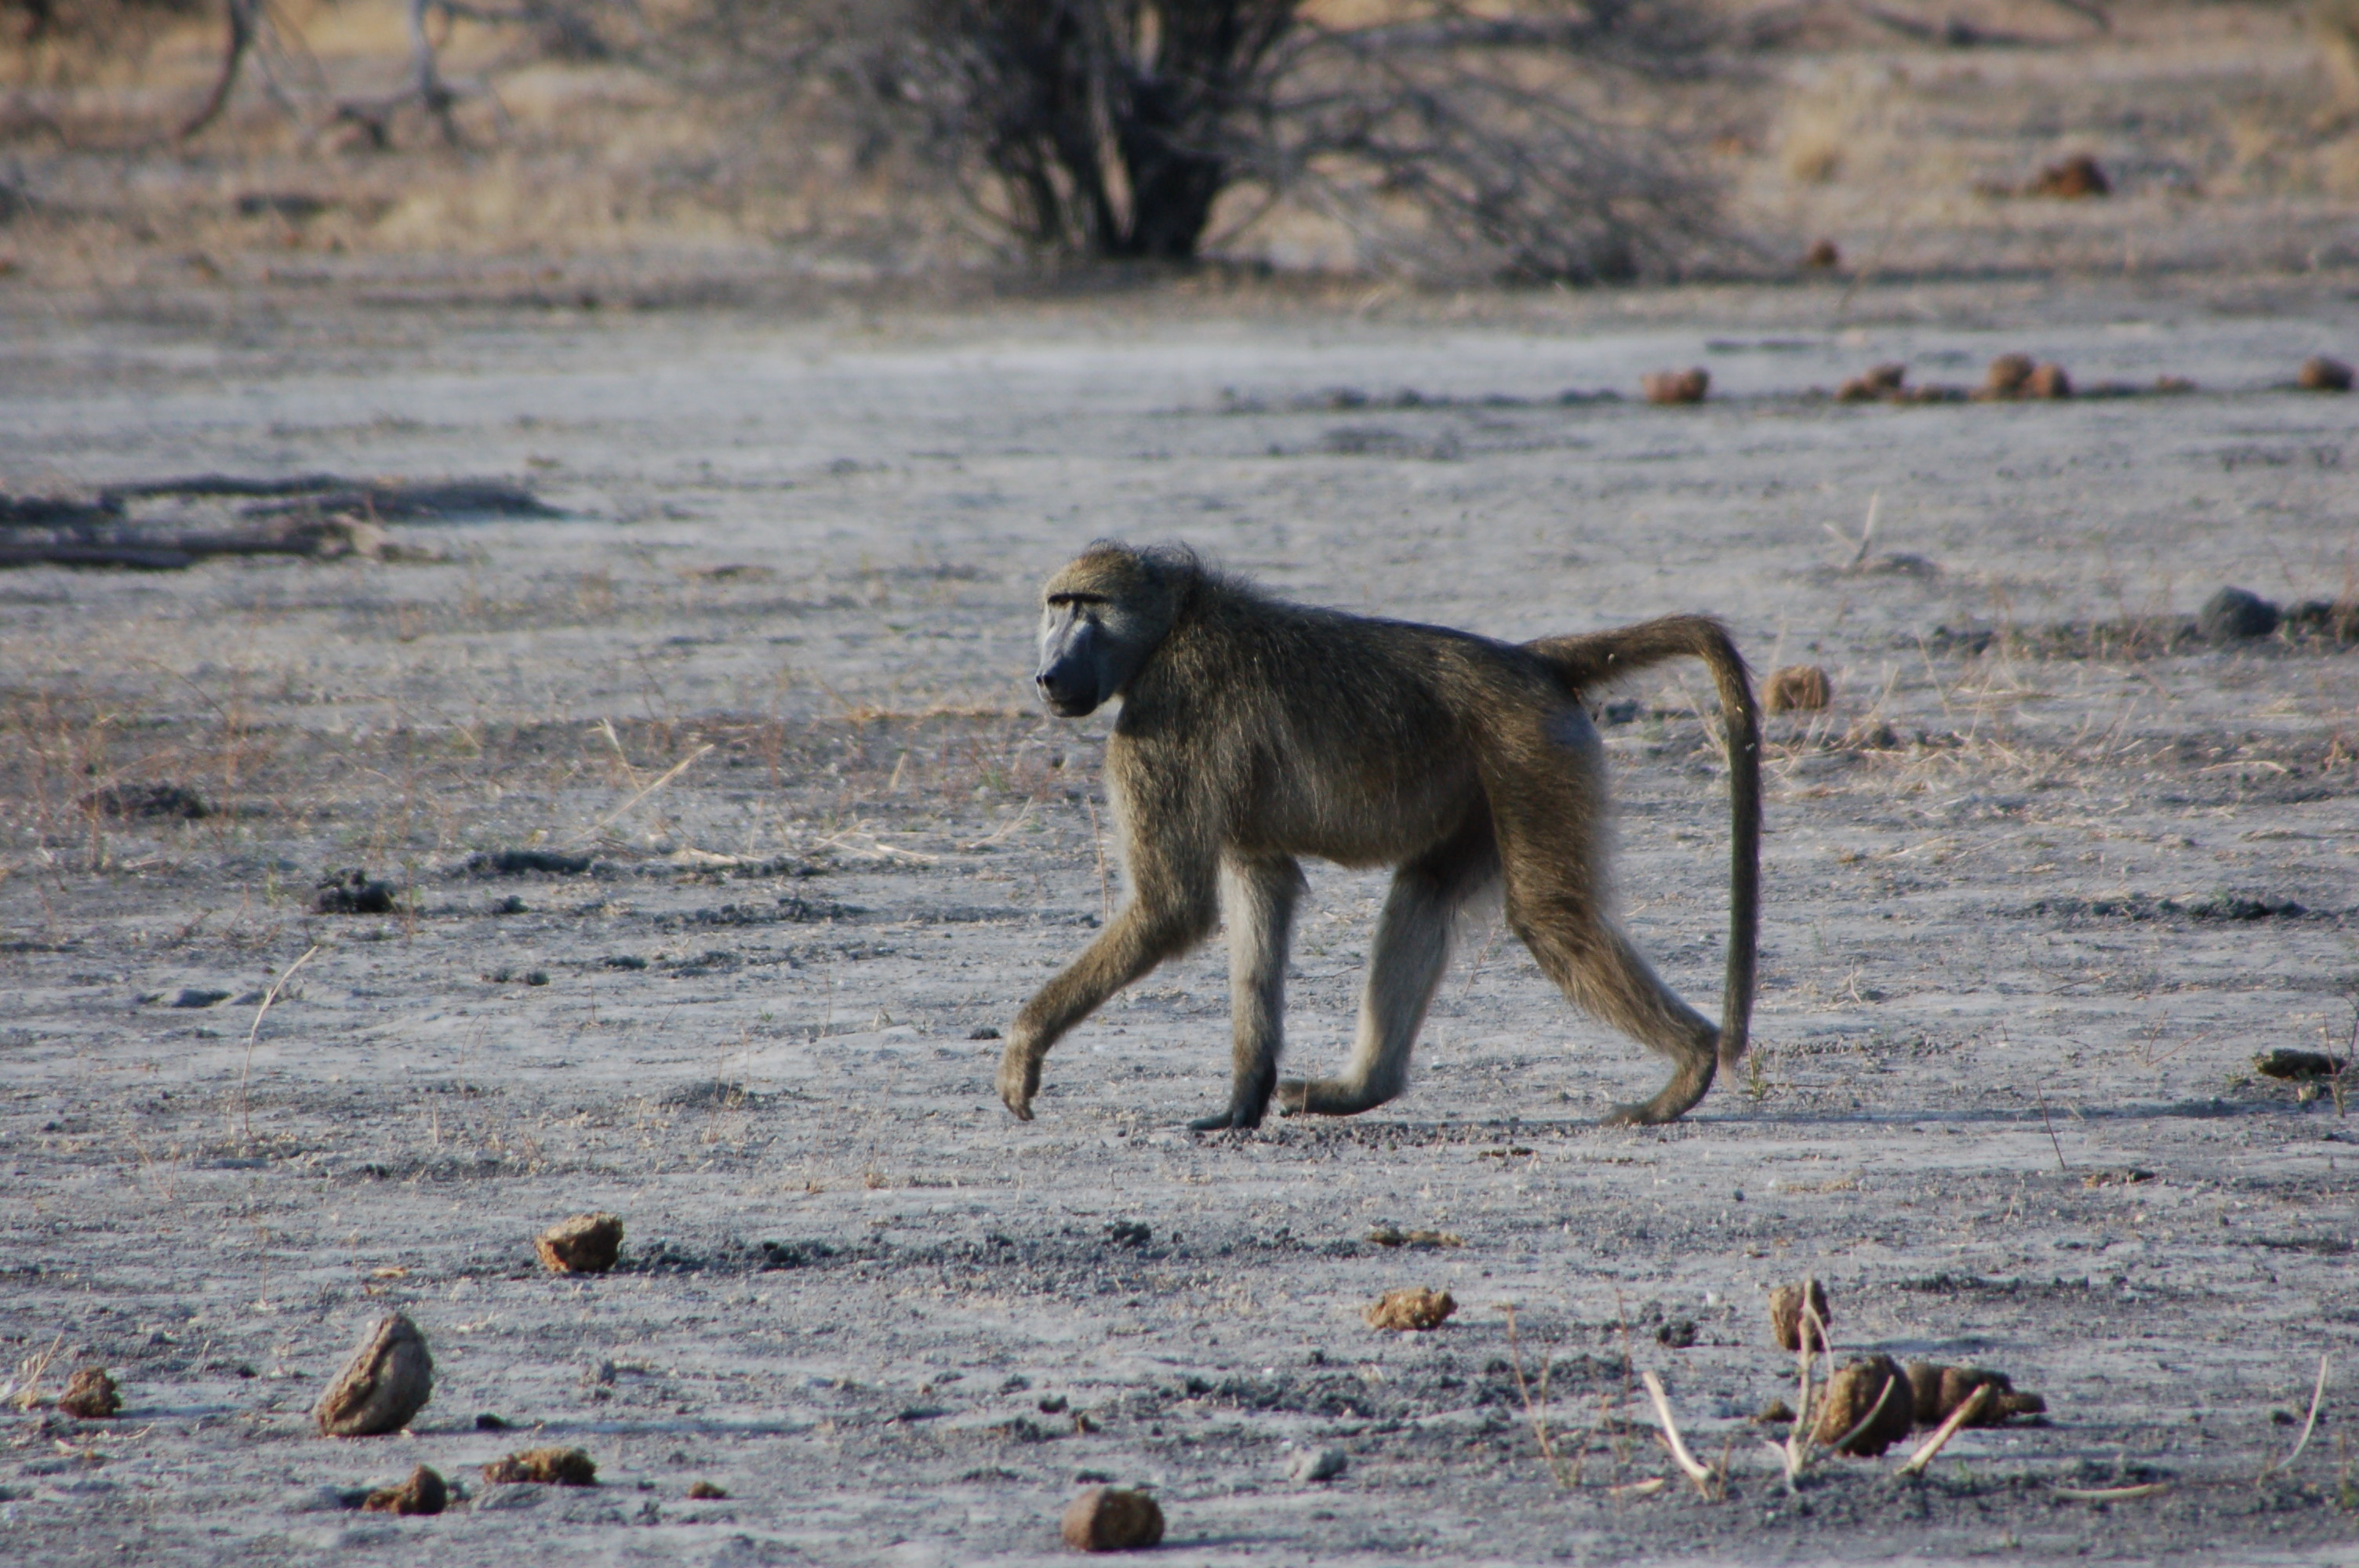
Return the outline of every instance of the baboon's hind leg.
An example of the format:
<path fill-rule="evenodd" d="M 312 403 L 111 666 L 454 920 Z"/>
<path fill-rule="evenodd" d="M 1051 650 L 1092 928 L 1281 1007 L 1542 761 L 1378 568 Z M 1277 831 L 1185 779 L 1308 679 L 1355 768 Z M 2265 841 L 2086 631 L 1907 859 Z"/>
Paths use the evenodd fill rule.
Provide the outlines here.
<path fill-rule="evenodd" d="M 1223 859 L 1221 887 L 1230 944 L 1233 1028 L 1233 1081 L 1230 1103 L 1223 1111 L 1190 1122 L 1192 1130 L 1258 1127 L 1275 1087 L 1283 1038 L 1284 982 L 1294 911 L 1305 884 L 1299 864 L 1289 856 L 1265 860 Z"/>
<path fill-rule="evenodd" d="M 1702 1098 L 1713 1081 L 1717 1065 L 1717 1030 L 1670 990 L 1591 900 L 1579 891 L 1522 895 L 1511 886 L 1507 897 L 1507 921 L 1549 977 L 1582 1009 L 1673 1061 L 1672 1079 L 1650 1100 L 1616 1105 L 1603 1119 L 1609 1125 L 1653 1125 L 1675 1120 Z"/>
<path fill-rule="evenodd" d="M 1375 934 L 1352 1057 L 1343 1076 L 1332 1078 L 1286 1081 L 1279 1086 L 1280 1114 L 1355 1115 L 1398 1096 L 1407 1086 L 1409 1056 L 1434 992 L 1447 966 L 1457 914 L 1466 901 L 1494 880 L 1498 864 L 1486 815 L 1433 851 L 1403 865 L 1396 874 Z"/>

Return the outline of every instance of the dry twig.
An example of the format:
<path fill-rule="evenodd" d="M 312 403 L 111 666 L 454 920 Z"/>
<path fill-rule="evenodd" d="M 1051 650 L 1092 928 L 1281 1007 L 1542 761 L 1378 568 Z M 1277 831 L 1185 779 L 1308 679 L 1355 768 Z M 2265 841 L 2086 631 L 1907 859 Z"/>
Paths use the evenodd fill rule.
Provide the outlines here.
<path fill-rule="evenodd" d="M 1714 1471 L 1695 1459 L 1687 1447 L 1678 1428 L 1662 1384 L 1655 1372 L 1649 1369 L 1642 1373 L 1642 1381 L 1649 1395 L 1660 1422 L 1665 1444 L 1677 1465 L 1697 1487 L 1706 1501 L 1717 1501 Z"/>
<path fill-rule="evenodd" d="M 1991 1397 L 1993 1385 L 1986 1383 L 1976 1388 L 1968 1398 L 1954 1409 L 1947 1420 L 1896 1471 L 1897 1476 L 1920 1475 L 1957 1432 L 1978 1416 Z"/>

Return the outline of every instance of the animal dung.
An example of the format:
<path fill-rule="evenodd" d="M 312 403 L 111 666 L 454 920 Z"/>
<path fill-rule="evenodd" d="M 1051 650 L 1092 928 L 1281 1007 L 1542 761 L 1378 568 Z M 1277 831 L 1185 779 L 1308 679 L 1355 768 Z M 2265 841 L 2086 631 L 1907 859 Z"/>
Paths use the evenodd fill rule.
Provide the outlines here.
<path fill-rule="evenodd" d="M 340 1437 L 377 1435 L 399 1431 L 431 1400 L 432 1363 L 424 1336 L 406 1314 L 395 1312 L 380 1319 L 363 1337 L 350 1359 L 321 1397 L 313 1413 L 323 1434 Z"/>
<path fill-rule="evenodd" d="M 117 1383 L 104 1369 L 95 1367 L 87 1367 L 75 1371 L 56 1403 L 56 1408 L 68 1414 L 85 1419 L 103 1419 L 114 1416 L 123 1407 Z"/>
<path fill-rule="evenodd" d="M 1887 362 L 1876 365 L 1843 382 L 1839 388 L 1836 395 L 1839 402 L 1867 402 L 1897 399 L 1902 395 L 1907 374 L 1907 365 L 1897 362 Z"/>
<path fill-rule="evenodd" d="M 1327 1482 L 1343 1475 L 1348 1464 L 1347 1454 L 1340 1446 L 1299 1447 L 1292 1453 L 1288 1465 L 1288 1478 L 1296 1485 L 1304 1486 Z"/>
<path fill-rule="evenodd" d="M 701 1479 L 691 1484 L 686 1495 L 693 1500 L 714 1500 L 726 1499 L 730 1495 L 726 1490 L 716 1484 L 708 1480 Z"/>
<path fill-rule="evenodd" d="M 1790 1285 L 1776 1288 L 1769 1297 L 1769 1317 L 1776 1344 L 1786 1350 L 1798 1352 L 1802 1348 L 1804 1333 L 1803 1286 Z M 1819 1351 L 1827 1349 L 1822 1330 L 1833 1321 L 1828 1296 L 1823 1286 L 1814 1280 L 1809 1283 L 1809 1302 L 1821 1332 L 1814 1336 Z"/>
<path fill-rule="evenodd" d="M 2350 392 L 2354 384 L 2354 371 L 2351 365 L 2327 356 L 2314 356 L 2303 362 L 2297 373 L 2297 385 L 2303 390 L 2341 393 Z"/>
<path fill-rule="evenodd" d="M 1819 270 L 1832 270 L 1841 265 L 1842 258 L 1839 247 L 1832 239 L 1821 238 L 1813 242 L 1805 252 L 1802 264 L 1805 268 Z"/>
<path fill-rule="evenodd" d="M 1835 1372 L 1827 1385 L 1812 1433 L 1819 1444 L 1858 1457 L 1875 1457 L 1908 1435 L 1915 1423 L 1914 1390 L 1903 1369 L 1888 1357 L 1879 1355 L 1854 1360 Z"/>
<path fill-rule="evenodd" d="M 1769 712 L 1812 711 L 1827 708 L 1831 701 L 1832 687 L 1826 670 L 1817 665 L 1789 665 L 1774 670 L 1764 688 L 1764 704 Z"/>
<path fill-rule="evenodd" d="M 580 1214 L 547 1229 L 537 1238 L 534 1245 L 541 1261 L 549 1271 L 560 1273 L 603 1273 L 612 1269 L 617 1260 L 624 1232 L 623 1223 L 615 1215 L 601 1212 Z"/>
<path fill-rule="evenodd" d="M 1364 1319 L 1374 1328 L 1398 1331 L 1426 1331 L 1439 1326 L 1456 1311 L 1456 1303 L 1448 1291 L 1437 1292 L 1420 1286 L 1390 1291 L 1364 1311 Z"/>
<path fill-rule="evenodd" d="M 388 884 L 372 880 L 361 869 L 351 869 L 327 876 L 316 887 L 312 901 L 312 911 L 321 914 L 389 914 L 396 908 L 393 891 Z"/>
<path fill-rule="evenodd" d="M 2006 1374 L 1986 1369 L 1916 1361 L 1906 1367 L 1914 1422 L 1927 1428 L 1941 1424 L 1979 1389 L 1992 1390 L 1982 1410 L 1966 1424 L 1976 1426 L 1997 1425 L 2016 1415 L 2041 1414 L 2047 1410 L 2044 1399 L 2038 1394 L 2016 1392 Z"/>
<path fill-rule="evenodd" d="M 2027 189 L 2027 195 L 2063 200 L 2083 200 L 2109 196 L 2112 189 L 2110 180 L 2093 155 L 2078 152 L 2043 169 Z"/>
<path fill-rule="evenodd" d="M 2277 631 L 2281 616 L 2277 605 L 2240 588 L 2228 587 L 2216 591 L 2200 609 L 2197 618 L 2197 629 L 2206 641 L 2222 643 L 2267 637 Z"/>
<path fill-rule="evenodd" d="M 2038 366 L 2029 356 L 2017 352 L 2008 352 L 1995 357 L 1987 367 L 1984 385 L 1977 395 L 1992 398 L 2009 399 L 2020 396 Z"/>
<path fill-rule="evenodd" d="M 1462 1247 L 1464 1238 L 1455 1233 L 1432 1229 L 1405 1229 L 1388 1225 L 1378 1225 L 1369 1231 L 1365 1239 L 1371 1244 L 1390 1248 L 1408 1248 L 1422 1249 Z"/>
<path fill-rule="evenodd" d="M 1165 1530 L 1162 1511 L 1153 1497 L 1142 1491 L 1100 1486 L 1081 1493 L 1066 1509 L 1061 1519 L 1061 1540 L 1071 1549 L 1093 1552 L 1140 1550 L 1158 1545 Z"/>
<path fill-rule="evenodd" d="M 431 1468 L 420 1465 L 399 1485 L 370 1491 L 360 1504 L 363 1511 L 410 1516 L 436 1515 L 444 1511 L 448 1503 L 448 1489 L 442 1477 Z"/>
<path fill-rule="evenodd" d="M 2033 399 L 2061 399 L 2072 396 L 2072 387 L 2069 375 L 2060 365 L 2050 362 L 2037 364 L 2023 384 L 2022 396 Z"/>
<path fill-rule="evenodd" d="M 486 1484 L 533 1484 L 571 1487 L 592 1487 L 597 1485 L 595 1465 L 585 1452 L 577 1448 L 549 1446 L 516 1452 L 484 1465 L 481 1472 Z"/>
<path fill-rule="evenodd" d="M 2253 1057 L 2254 1068 L 2264 1076 L 2292 1081 L 2329 1078 L 2338 1076 L 2341 1066 L 2332 1056 L 2321 1052 L 2295 1048 L 2278 1048 Z"/>
<path fill-rule="evenodd" d="M 1710 373 L 1702 367 L 1693 367 L 1684 371 L 1661 371 L 1646 373 L 1641 379 L 1641 391 L 1647 402 L 1658 405 L 1699 404 L 1705 400 L 1710 384 Z"/>

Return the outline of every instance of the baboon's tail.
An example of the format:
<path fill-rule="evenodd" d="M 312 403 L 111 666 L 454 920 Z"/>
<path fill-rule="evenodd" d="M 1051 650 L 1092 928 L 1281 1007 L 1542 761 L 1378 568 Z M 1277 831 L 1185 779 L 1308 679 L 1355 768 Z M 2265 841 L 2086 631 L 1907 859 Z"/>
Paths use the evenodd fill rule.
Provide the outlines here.
<path fill-rule="evenodd" d="M 1695 657 L 1707 665 L 1714 679 L 1727 732 L 1732 810 L 1730 935 L 1717 1054 L 1723 1065 L 1733 1065 L 1746 1049 L 1756 981 L 1759 887 L 1760 784 L 1759 720 L 1747 669 L 1724 623 L 1704 615 L 1675 614 L 1606 632 L 1538 639 L 1524 646 L 1551 665 L 1571 694 L 1580 697 L 1598 686 L 1671 658 Z"/>

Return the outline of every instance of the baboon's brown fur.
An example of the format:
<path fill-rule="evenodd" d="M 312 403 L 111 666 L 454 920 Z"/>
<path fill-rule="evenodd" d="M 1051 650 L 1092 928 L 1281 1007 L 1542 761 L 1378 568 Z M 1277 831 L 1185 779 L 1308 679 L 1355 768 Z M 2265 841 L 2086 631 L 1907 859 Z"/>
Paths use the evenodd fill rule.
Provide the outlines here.
<path fill-rule="evenodd" d="M 1655 1124 L 1683 1115 L 1745 1049 L 1755 980 L 1759 830 L 1758 719 L 1745 667 L 1722 622 L 1678 614 L 1613 631 L 1509 644 L 1466 633 L 1286 604 L 1204 568 L 1190 552 L 1097 544 L 1046 584 L 1038 688 L 1054 710 L 1073 718 L 1122 697 L 1104 764 L 1132 882 L 1124 909 L 1080 957 L 1030 999 L 1009 1031 L 997 1087 L 1009 1109 L 1028 1120 L 1047 1051 L 1114 993 L 1208 936 L 1224 910 L 1230 932 L 1234 1062 L 1230 1105 L 1197 1128 L 1256 1126 L 1275 1088 L 1283 1111 L 1352 1115 L 1402 1093 L 1415 1036 L 1445 967 L 1456 913 L 1480 891 L 1500 888 L 1506 924 L 1574 1002 L 1674 1061 L 1672 1079 L 1652 1100 L 1615 1108 L 1612 1121 Z M 1604 753 L 1582 697 L 1601 684 L 1682 655 L 1710 666 L 1727 727 L 1732 818 L 1731 916 L 1722 1024 L 1717 1030 L 1663 985 L 1609 917 Z M 1352 1061 L 1342 1077 L 1277 1082 L 1292 912 L 1304 887 L 1296 856 L 1397 868 L 1375 937 Z"/>

